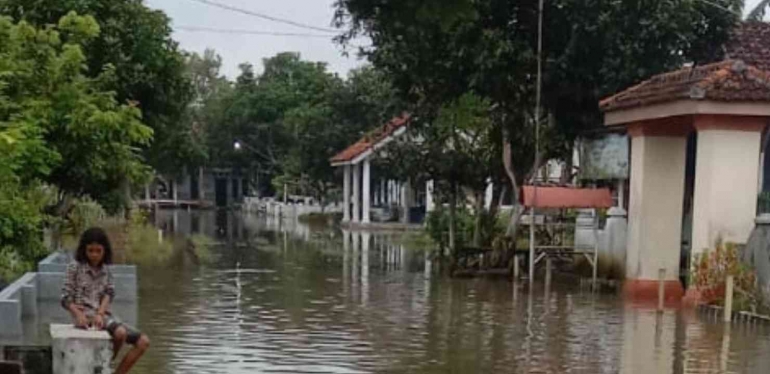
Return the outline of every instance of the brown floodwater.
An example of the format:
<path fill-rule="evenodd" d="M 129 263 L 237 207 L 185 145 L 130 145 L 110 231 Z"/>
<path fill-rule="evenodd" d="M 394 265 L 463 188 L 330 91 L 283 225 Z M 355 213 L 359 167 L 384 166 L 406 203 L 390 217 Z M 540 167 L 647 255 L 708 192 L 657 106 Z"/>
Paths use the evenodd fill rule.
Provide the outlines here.
<path fill-rule="evenodd" d="M 541 286 L 515 285 L 504 280 L 450 279 L 436 275 L 421 248 L 412 248 L 396 234 L 369 233 L 357 234 L 328 230 L 314 230 L 294 222 L 277 222 L 249 216 L 198 214 L 194 226 L 188 214 L 178 213 L 176 228 L 179 232 L 202 231 L 218 237 L 222 245 L 212 249 L 213 261 L 206 266 L 181 265 L 140 268 L 139 326 L 151 336 L 152 348 L 138 366 L 136 373 L 700 373 L 770 373 L 770 327 L 725 326 L 702 314 L 669 310 L 663 313 L 627 306 L 617 295 L 595 294 L 576 286 L 555 284 L 548 292 Z"/>

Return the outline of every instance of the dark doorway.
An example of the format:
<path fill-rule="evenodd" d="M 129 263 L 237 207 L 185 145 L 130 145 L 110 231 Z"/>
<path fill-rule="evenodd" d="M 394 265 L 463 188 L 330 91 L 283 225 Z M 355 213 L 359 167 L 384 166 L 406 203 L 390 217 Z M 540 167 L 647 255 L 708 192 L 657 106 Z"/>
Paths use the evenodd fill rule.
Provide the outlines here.
<path fill-rule="evenodd" d="M 200 200 L 199 179 L 198 175 L 194 175 L 197 173 L 193 173 L 190 177 L 190 199 L 193 200 Z"/>
<path fill-rule="evenodd" d="M 215 182 L 215 187 L 216 205 L 219 207 L 226 207 L 228 203 L 227 194 L 228 180 L 224 178 L 217 178 Z"/>
<path fill-rule="evenodd" d="M 234 202 L 239 200 L 239 185 L 238 180 L 237 178 L 233 178 L 232 181 L 232 198 Z"/>

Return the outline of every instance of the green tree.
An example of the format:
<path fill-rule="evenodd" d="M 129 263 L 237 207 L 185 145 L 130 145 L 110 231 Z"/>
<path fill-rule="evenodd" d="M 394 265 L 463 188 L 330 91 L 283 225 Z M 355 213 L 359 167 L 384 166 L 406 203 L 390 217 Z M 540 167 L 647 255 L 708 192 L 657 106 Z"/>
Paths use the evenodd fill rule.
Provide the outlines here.
<path fill-rule="evenodd" d="M 71 11 L 90 16 L 98 22 L 101 32 L 82 47 L 87 67 L 86 75 L 91 78 L 101 75 L 105 66 L 113 66 L 112 79 L 104 81 L 103 88 L 114 92 L 115 100 L 122 104 L 130 102 L 141 110 L 141 120 L 153 129 L 155 134 L 153 143 L 142 146 L 146 158 L 151 165 L 163 174 L 172 174 L 179 171 L 197 150 L 190 127 L 192 123 L 183 117 L 193 94 L 189 81 L 185 76 L 185 61 L 176 41 L 171 38 L 172 31 L 169 18 L 162 11 L 152 10 L 145 6 L 143 0 L 62 0 L 54 1 L 32 0 L 0 0 L 0 14 L 8 15 L 17 21 L 24 21 L 41 28 L 58 23 L 60 19 Z"/>
<path fill-rule="evenodd" d="M 138 147 L 148 144 L 152 137 L 152 130 L 140 122 L 141 113 L 134 105 L 118 105 L 114 93 L 106 89 L 114 78 L 114 70 L 108 64 L 93 78 L 86 76 L 86 57 L 82 49 L 99 34 L 99 26 L 91 16 L 80 17 L 73 12 L 62 18 L 56 26 L 37 28 L 25 22 L 14 23 L 10 18 L 0 16 L 0 186 L 0 249 L 6 265 L 12 269 L 23 270 L 41 254 L 40 232 L 46 219 L 42 209 L 50 204 L 56 207 L 50 212 L 64 217 L 73 197 L 88 195 L 108 201 L 115 196 L 123 196 L 119 193 L 125 182 L 139 182 L 148 174 Z M 54 190 L 59 191 L 53 202 L 46 198 Z M 44 183 L 56 188 L 44 188 Z"/>
<path fill-rule="evenodd" d="M 657 1 L 629 0 L 610 2 L 595 0 L 558 0 L 545 2 L 543 33 L 543 117 L 535 118 L 535 104 L 538 28 L 538 2 L 517 2 L 505 0 L 398 1 L 368 0 L 338 0 L 337 5 L 337 25 L 348 29 L 338 39 L 342 44 L 361 34 L 368 35 L 374 43 L 361 51 L 374 65 L 389 75 L 424 127 L 431 126 L 442 108 L 469 92 L 489 100 L 491 124 L 501 134 L 499 151 L 515 197 L 521 184 L 532 179 L 542 160 L 534 160 L 535 124 L 541 124 L 541 159 L 560 156 L 568 161 L 575 136 L 584 130 L 602 124 L 597 102 L 601 98 L 653 74 L 676 68 L 686 61 L 702 62 L 720 58 L 720 48 L 738 17 L 731 10 L 739 10 L 743 4 L 740 0 L 686 1 Z"/>

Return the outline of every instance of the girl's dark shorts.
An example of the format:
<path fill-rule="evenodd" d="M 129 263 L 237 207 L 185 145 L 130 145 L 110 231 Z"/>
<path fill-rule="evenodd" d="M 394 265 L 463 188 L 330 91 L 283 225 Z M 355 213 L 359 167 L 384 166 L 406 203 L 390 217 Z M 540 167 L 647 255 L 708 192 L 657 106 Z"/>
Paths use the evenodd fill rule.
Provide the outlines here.
<path fill-rule="evenodd" d="M 126 331 L 126 342 L 132 345 L 136 345 L 142 334 L 140 331 L 133 327 L 120 321 L 113 316 L 107 315 L 104 322 L 106 327 L 106 331 L 110 334 L 111 337 L 114 337 L 115 332 L 119 327 L 123 327 Z"/>

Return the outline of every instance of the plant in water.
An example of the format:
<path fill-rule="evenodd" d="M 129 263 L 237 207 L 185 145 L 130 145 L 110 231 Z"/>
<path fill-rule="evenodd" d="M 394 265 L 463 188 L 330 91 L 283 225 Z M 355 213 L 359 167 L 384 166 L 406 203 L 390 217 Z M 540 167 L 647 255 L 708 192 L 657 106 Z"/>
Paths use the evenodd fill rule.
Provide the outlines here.
<path fill-rule="evenodd" d="M 727 276 L 733 276 L 734 282 L 734 300 L 733 305 L 736 310 L 749 310 L 754 312 L 763 307 L 763 301 L 757 285 L 756 274 L 747 264 L 741 262 L 737 245 L 733 243 L 724 243 L 719 239 L 713 250 L 708 250 L 701 254 L 696 256 L 693 263 L 693 283 L 700 292 L 702 301 L 709 304 L 722 304 L 724 300 Z"/>

